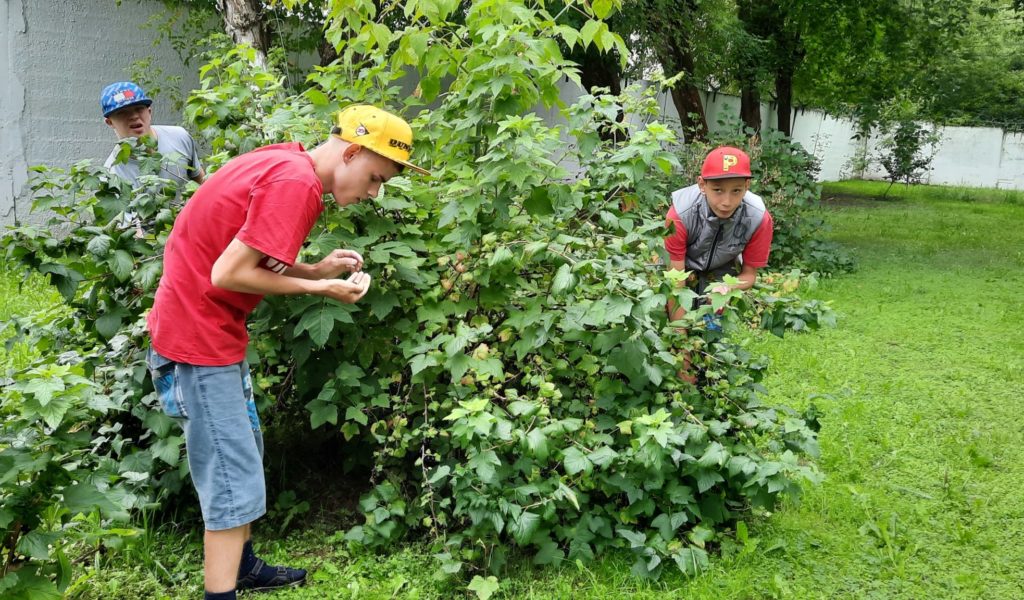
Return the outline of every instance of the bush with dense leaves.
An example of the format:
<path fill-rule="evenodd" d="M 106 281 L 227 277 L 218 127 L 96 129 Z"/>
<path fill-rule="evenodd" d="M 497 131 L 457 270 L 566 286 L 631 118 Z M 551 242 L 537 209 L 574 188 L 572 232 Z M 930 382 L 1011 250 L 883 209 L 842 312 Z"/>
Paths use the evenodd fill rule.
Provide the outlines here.
<path fill-rule="evenodd" d="M 160 273 L 160 253 L 177 204 L 190 192 L 156 176 L 160 159 L 149 146 L 136 148 L 143 175 L 138 189 L 84 162 L 65 170 L 37 167 L 31 183 L 35 211 L 49 216 L 42 226 L 26 225 L 10 229 L 2 239 L 9 260 L 48 276 L 67 304 L 16 317 L 6 324 L 10 344 L 21 341 L 33 347 L 39 358 L 27 369 L 6 374 L 0 406 L 0 515 L 4 575 L 0 587 L 4 598 L 57 598 L 70 582 L 72 562 L 104 549 L 118 547 L 137 533 L 123 525 L 132 510 L 182 487 L 188 466 L 181 458 L 181 434 L 143 392 L 148 382 L 140 350 L 145 340 L 141 315 L 150 305 Z M 146 223 L 150 233 L 140 236 L 123 214 L 131 211 Z M 131 143 L 122 145 L 122 160 L 133 152 Z"/>

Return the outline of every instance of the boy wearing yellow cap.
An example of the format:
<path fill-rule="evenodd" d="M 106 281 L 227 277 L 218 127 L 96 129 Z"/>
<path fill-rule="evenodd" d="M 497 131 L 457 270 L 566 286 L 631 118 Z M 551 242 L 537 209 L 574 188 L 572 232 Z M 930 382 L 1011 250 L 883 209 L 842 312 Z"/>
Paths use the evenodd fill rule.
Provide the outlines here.
<path fill-rule="evenodd" d="M 305 570 L 268 566 L 253 553 L 249 525 L 267 511 L 262 459 L 263 442 L 245 355 L 248 341 L 245 320 L 265 294 L 315 294 L 346 303 L 355 303 L 367 293 L 372 278 L 362 271 L 364 258 L 352 250 L 337 249 L 315 264 L 296 263 L 298 252 L 324 207 L 326 193 L 341 207 L 376 197 L 384 183 L 405 168 L 428 174 L 409 160 L 413 142 L 410 126 L 399 117 L 372 106 L 355 105 L 340 112 L 329 140 L 308 152 L 298 143 L 273 144 L 234 158 L 204 182 L 178 216 L 165 246 L 164 270 L 147 323 L 152 341 L 148 361 L 162 409 L 183 426 L 192 479 L 198 494 L 206 531 L 204 539 L 204 571 L 207 600 L 235 599 L 236 589 L 267 590 L 304 583 Z"/>

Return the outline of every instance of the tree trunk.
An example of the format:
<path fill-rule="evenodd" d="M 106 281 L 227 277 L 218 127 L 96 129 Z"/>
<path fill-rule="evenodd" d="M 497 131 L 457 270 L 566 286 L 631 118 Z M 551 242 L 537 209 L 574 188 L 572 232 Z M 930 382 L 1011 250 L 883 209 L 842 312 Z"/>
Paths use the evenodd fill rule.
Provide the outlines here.
<path fill-rule="evenodd" d="M 694 140 L 706 141 L 708 137 L 708 127 L 704 110 L 698 90 L 692 84 L 680 83 L 670 91 L 673 102 L 679 114 L 685 137 L 687 141 Z"/>
<path fill-rule="evenodd" d="M 740 117 L 746 128 L 752 129 L 757 135 L 762 128 L 760 105 L 760 95 L 758 87 L 758 74 L 764 70 L 764 54 L 750 52 L 741 55 L 738 75 L 741 91 Z M 737 4 L 737 15 L 744 28 L 753 40 L 762 41 L 767 35 L 766 28 L 771 24 L 765 14 L 763 3 L 759 0 L 739 0 Z"/>
<path fill-rule="evenodd" d="M 687 30 L 686 19 L 697 13 L 692 0 L 686 0 L 684 10 L 666 12 L 660 9 L 657 2 L 648 2 L 646 7 L 648 16 L 647 21 L 650 33 L 661 39 L 662 43 L 653 44 L 658 59 L 666 76 L 671 77 L 683 71 L 686 75 L 671 91 L 671 96 L 681 122 L 686 139 L 706 140 L 708 135 L 708 127 L 705 113 L 698 88 L 693 83 L 695 65 L 689 41 L 684 35 Z"/>
<path fill-rule="evenodd" d="M 318 46 L 318 52 L 320 59 L 320 66 L 324 67 L 329 65 L 337 59 L 339 55 L 333 44 L 330 43 L 325 37 Z"/>
<path fill-rule="evenodd" d="M 761 125 L 760 96 L 755 84 L 750 84 L 744 83 L 741 92 L 741 97 L 740 116 L 745 126 L 753 130 L 755 134 L 760 133 Z"/>
<path fill-rule="evenodd" d="M 263 20 L 263 6 L 261 0 L 216 0 L 217 9 L 223 16 L 226 31 L 236 44 L 241 43 L 249 44 L 256 50 L 257 62 L 261 67 L 267 67 L 267 53 L 269 49 L 269 36 Z"/>
<path fill-rule="evenodd" d="M 618 62 L 612 54 L 600 53 L 592 47 L 588 47 L 585 53 L 579 56 L 577 61 L 581 69 L 581 81 L 584 88 L 589 93 L 593 87 L 609 88 L 612 95 L 621 95 L 621 82 L 622 74 L 618 66 Z"/>
<path fill-rule="evenodd" d="M 585 92 L 591 93 L 594 87 L 608 88 L 611 94 L 617 96 L 622 93 L 622 72 L 616 56 L 611 53 L 603 53 L 590 46 L 581 52 L 577 50 L 569 54 L 569 58 L 580 66 L 581 82 Z M 615 141 L 615 129 L 609 126 L 599 129 L 600 138 L 606 141 Z M 620 123 L 624 120 L 624 113 L 620 110 L 615 120 Z"/>
<path fill-rule="evenodd" d="M 792 111 L 792 89 L 793 73 L 788 69 L 785 68 L 776 73 L 776 91 L 778 106 L 777 118 L 778 120 L 778 130 L 788 137 L 792 135 L 791 115 Z"/>

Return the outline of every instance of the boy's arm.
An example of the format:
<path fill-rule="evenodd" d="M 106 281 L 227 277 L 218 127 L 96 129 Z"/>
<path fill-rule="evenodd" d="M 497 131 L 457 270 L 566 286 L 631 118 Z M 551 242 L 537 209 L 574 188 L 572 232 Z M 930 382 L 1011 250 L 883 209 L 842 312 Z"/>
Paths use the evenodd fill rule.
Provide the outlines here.
<path fill-rule="evenodd" d="M 359 253 L 351 250 L 337 249 L 315 264 L 309 264 L 296 262 L 293 266 L 284 270 L 283 275 L 307 279 L 332 279 L 344 272 L 357 272 L 363 269 L 363 258 Z"/>
<path fill-rule="evenodd" d="M 192 168 L 190 170 L 193 174 L 190 178 L 197 183 L 201 184 L 205 181 L 206 175 L 205 171 L 200 159 L 197 144 L 190 134 L 188 135 L 192 151 L 192 155 L 190 159 Z"/>
<path fill-rule="evenodd" d="M 747 290 L 752 288 L 757 278 L 758 268 L 750 265 L 744 264 L 740 272 L 737 277 L 739 283 L 732 285 L 721 284 L 714 287 L 711 291 L 723 294 L 733 290 Z"/>
<path fill-rule="evenodd" d="M 359 272 L 353 274 L 348 280 L 330 279 L 308 279 L 276 273 L 260 266 L 260 262 L 265 258 L 264 254 L 234 238 L 214 264 L 211 273 L 211 281 L 214 286 L 236 292 L 266 295 L 283 295 L 314 294 L 329 297 L 342 302 L 353 303 L 363 297 L 367 291 L 370 283 L 369 275 Z"/>

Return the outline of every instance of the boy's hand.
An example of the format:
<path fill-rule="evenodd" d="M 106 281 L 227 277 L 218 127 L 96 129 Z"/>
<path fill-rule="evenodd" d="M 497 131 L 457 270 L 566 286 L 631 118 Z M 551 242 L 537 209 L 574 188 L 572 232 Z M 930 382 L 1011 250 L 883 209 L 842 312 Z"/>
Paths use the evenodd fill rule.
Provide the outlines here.
<path fill-rule="evenodd" d="M 354 272 L 346 280 L 336 279 L 325 279 L 321 281 L 324 286 L 320 294 L 344 303 L 355 303 L 367 293 L 371 282 L 371 275 L 361 272 Z"/>
<path fill-rule="evenodd" d="M 729 286 L 725 284 L 719 284 L 712 288 L 711 292 L 723 295 L 727 294 L 731 291 Z"/>
<path fill-rule="evenodd" d="M 363 258 L 359 253 L 351 250 L 337 249 L 316 264 L 316 269 L 321 279 L 333 279 L 345 272 L 356 273 L 362 270 L 363 264 Z"/>

